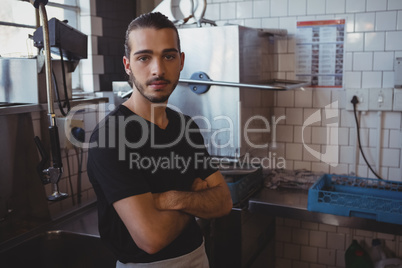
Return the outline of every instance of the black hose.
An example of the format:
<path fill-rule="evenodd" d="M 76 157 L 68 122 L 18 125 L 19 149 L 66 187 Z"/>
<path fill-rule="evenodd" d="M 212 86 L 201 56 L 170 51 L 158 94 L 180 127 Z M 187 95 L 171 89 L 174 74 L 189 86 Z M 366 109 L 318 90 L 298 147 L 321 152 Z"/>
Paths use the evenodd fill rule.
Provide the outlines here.
<path fill-rule="evenodd" d="M 67 114 L 64 110 L 60 99 L 58 87 L 57 82 L 57 80 L 53 70 L 52 69 L 52 74 L 54 85 L 55 92 L 58 105 L 60 111 L 63 116 L 67 116 Z"/>
<path fill-rule="evenodd" d="M 360 128 L 357 116 L 357 111 L 356 106 L 358 102 L 357 98 L 358 97 L 354 96 L 351 102 L 353 105 L 355 121 L 356 122 L 357 136 L 359 149 L 367 165 L 370 170 L 378 179 L 383 180 L 383 178 L 376 173 L 371 166 L 366 158 L 361 145 L 360 134 Z"/>

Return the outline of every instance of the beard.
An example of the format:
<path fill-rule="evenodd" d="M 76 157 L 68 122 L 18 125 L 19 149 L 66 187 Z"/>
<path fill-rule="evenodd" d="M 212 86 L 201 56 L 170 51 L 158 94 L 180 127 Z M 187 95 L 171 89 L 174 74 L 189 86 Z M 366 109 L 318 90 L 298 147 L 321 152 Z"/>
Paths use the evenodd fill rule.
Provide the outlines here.
<path fill-rule="evenodd" d="M 129 77 L 129 81 L 132 86 L 135 86 L 141 95 L 152 103 L 162 103 L 166 102 L 176 87 L 178 83 L 178 79 L 173 83 L 172 84 L 170 80 L 165 79 L 162 77 L 157 77 L 146 81 L 145 86 L 138 81 L 130 71 Z M 165 95 L 155 96 L 150 95 L 152 94 L 147 94 L 145 91 L 145 87 L 156 81 L 163 81 L 171 85 L 171 90 L 166 93 Z"/>

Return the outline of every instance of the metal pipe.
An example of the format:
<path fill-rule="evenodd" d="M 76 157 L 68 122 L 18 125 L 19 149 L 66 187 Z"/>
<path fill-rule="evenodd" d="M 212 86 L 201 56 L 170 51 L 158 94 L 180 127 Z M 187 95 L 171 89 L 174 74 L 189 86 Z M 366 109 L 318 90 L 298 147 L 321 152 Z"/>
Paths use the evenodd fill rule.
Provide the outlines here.
<path fill-rule="evenodd" d="M 45 71 L 46 79 L 48 112 L 49 122 L 50 126 L 55 126 L 55 121 L 54 106 L 53 99 L 54 101 L 52 86 L 52 74 L 51 72 L 52 68 L 50 47 L 49 34 L 48 21 L 45 6 L 42 2 L 39 5 L 39 10 L 41 22 L 43 29 L 44 50 L 45 56 Z"/>
<path fill-rule="evenodd" d="M 291 85 L 276 86 L 253 84 L 239 83 L 222 81 L 204 80 L 183 79 L 179 79 L 179 82 L 182 83 L 205 85 L 230 86 L 228 87 L 240 87 L 260 89 L 275 90 L 286 90 L 298 88 L 309 85 L 309 83 L 307 82 L 301 81 L 285 80 L 277 79 L 270 81 L 273 83 L 285 84 L 289 84 Z"/>

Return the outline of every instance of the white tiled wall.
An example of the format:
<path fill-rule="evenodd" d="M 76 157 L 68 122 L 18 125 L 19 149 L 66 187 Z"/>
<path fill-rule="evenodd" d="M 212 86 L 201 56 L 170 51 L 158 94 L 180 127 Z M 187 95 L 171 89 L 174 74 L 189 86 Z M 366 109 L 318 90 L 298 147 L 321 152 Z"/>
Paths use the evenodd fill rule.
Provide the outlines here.
<path fill-rule="evenodd" d="M 278 78 L 295 79 L 294 68 L 295 55 L 294 54 L 296 21 L 303 20 L 347 18 L 347 35 L 345 47 L 344 88 L 394 88 L 394 62 L 396 57 L 402 57 L 402 0 L 256 0 L 252 1 L 226 0 L 208 0 L 205 18 L 216 21 L 219 26 L 229 22 L 251 27 L 266 28 L 283 28 L 288 30 L 288 36 L 277 41 L 276 47 Z M 287 118 L 279 123 L 286 125 L 277 128 L 278 148 L 276 153 L 286 159 L 287 168 L 292 169 L 303 167 L 310 170 L 334 173 L 346 173 L 366 177 L 374 177 L 360 156 L 356 162 L 353 156 L 356 148 L 355 125 L 352 112 L 345 110 L 346 95 L 344 90 L 314 89 L 303 91 L 279 92 L 275 93 L 275 116 L 283 115 Z M 362 142 L 369 161 L 375 166 L 377 158 L 377 129 L 379 117 L 382 121 L 382 133 L 380 164 L 380 175 L 387 179 L 402 181 L 401 154 L 402 133 L 400 112 L 383 112 L 380 118 L 374 110 L 360 115 L 362 122 Z M 324 107 L 338 100 L 339 113 L 337 121 L 339 125 L 338 134 L 339 138 L 339 161 L 338 166 L 333 167 L 316 159 L 304 149 L 308 146 L 324 153 L 326 144 L 325 137 L 327 123 L 323 120 L 313 124 L 314 128 L 308 127 L 304 130 L 304 144 L 301 136 L 303 124 L 308 117 L 318 111 L 324 116 Z M 173 0 L 173 6 L 179 11 L 179 1 Z"/>
<path fill-rule="evenodd" d="M 217 21 L 218 25 L 233 23 L 251 27 L 266 28 L 284 28 L 288 30 L 288 37 L 278 41 L 276 48 L 278 59 L 278 69 L 277 78 L 287 78 L 294 79 L 294 52 L 296 21 L 303 20 L 346 18 L 347 39 L 346 37 L 344 72 L 345 88 L 392 88 L 394 84 L 394 61 L 396 57 L 402 57 L 402 0 L 250 0 L 246 1 L 236 0 L 208 0 L 205 18 Z M 270 149 L 286 159 L 287 169 L 304 169 L 334 173 L 349 173 L 356 172 L 359 176 L 374 177 L 365 164 L 361 156 L 356 157 L 356 133 L 353 113 L 345 109 L 346 98 L 344 90 L 310 89 L 303 91 L 279 92 L 275 94 L 274 107 L 274 116 L 278 117 L 284 115 L 286 119 L 279 122 L 277 128 L 277 146 Z M 397 256 L 402 257 L 402 237 L 398 236 L 286 219 L 277 219 L 276 247 L 277 267 L 317 268 L 344 267 L 344 253 L 353 238 L 370 244 L 372 238 L 385 239 L 386 244 Z M 381 116 L 374 112 L 361 113 L 361 131 L 363 148 L 370 163 L 376 168 L 378 118 L 382 119 L 381 161 L 379 173 L 385 178 L 402 181 L 401 152 L 402 135 L 401 124 L 402 117 L 400 112 L 383 112 Z M 338 133 L 339 139 L 339 164 L 334 167 L 322 162 L 313 156 L 305 149 L 305 145 L 317 151 L 325 152 L 326 141 L 325 136 L 327 123 L 335 122 L 322 120 L 304 128 L 304 145 L 302 139 L 303 122 L 311 115 L 319 111 L 324 118 L 324 107 L 338 100 L 338 118 L 334 121 L 339 123 Z M 178 0 L 172 0 L 173 5 L 178 9 Z"/>

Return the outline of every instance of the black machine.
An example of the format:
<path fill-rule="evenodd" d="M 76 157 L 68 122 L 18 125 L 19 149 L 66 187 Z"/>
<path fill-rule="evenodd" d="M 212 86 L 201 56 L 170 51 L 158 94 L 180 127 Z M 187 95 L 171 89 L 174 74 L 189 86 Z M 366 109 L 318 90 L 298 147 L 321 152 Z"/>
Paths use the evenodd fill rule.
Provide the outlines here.
<path fill-rule="evenodd" d="M 78 60 L 87 58 L 87 42 L 88 44 L 87 36 L 76 29 L 70 26 L 66 23 L 59 20 L 55 18 L 53 18 L 48 21 L 49 29 L 49 41 L 52 53 L 62 56 L 60 53 L 60 48 L 64 57 L 70 60 Z M 41 26 L 34 32 L 33 36 L 34 46 L 38 48 L 44 48 L 43 35 L 43 30 Z"/>

